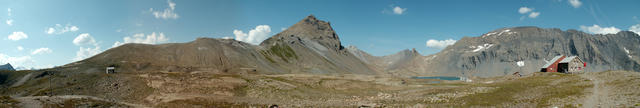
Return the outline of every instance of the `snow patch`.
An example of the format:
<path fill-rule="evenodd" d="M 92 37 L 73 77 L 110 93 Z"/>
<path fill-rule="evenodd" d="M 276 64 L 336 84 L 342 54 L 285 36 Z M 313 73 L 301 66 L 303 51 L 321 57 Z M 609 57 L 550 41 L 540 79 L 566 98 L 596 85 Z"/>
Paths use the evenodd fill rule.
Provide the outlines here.
<path fill-rule="evenodd" d="M 472 50 L 472 52 L 476 52 L 484 50 L 489 48 L 493 46 L 493 44 L 484 44 L 482 45 L 474 46 L 470 46 L 470 48 L 474 48 L 476 49 Z"/>
<path fill-rule="evenodd" d="M 623 47 L 623 48 L 627 54 L 628 57 L 631 58 L 633 57 L 630 55 L 630 50 L 626 49 L 626 47 Z"/>
<path fill-rule="evenodd" d="M 505 34 L 509 35 L 517 33 L 518 32 L 513 32 L 509 29 L 504 29 L 506 30 L 503 30 L 499 32 L 490 32 L 482 36 L 483 38 L 494 35 L 498 34 L 497 35 L 497 36 L 501 36 L 501 35 Z"/>
<path fill-rule="evenodd" d="M 525 61 L 517 61 L 516 63 L 518 67 L 521 67 L 525 65 L 524 62 Z"/>
<path fill-rule="evenodd" d="M 433 56 L 426 58 L 425 57 L 425 61 L 427 61 L 435 59 L 437 56 L 438 55 L 433 55 Z"/>

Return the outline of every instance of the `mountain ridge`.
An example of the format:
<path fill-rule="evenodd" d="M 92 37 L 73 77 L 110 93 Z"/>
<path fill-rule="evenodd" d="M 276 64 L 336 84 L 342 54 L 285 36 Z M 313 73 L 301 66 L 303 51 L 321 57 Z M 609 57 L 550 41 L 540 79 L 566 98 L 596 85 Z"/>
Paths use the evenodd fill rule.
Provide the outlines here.
<path fill-rule="evenodd" d="M 581 57 L 590 65 L 589 69 L 595 71 L 602 71 L 608 69 L 617 69 L 639 71 L 636 67 L 640 67 L 637 56 L 640 46 L 632 45 L 640 42 L 637 34 L 626 30 L 615 34 L 591 34 L 571 29 L 565 31 L 555 28 L 542 28 L 531 26 L 510 27 L 500 28 L 478 36 L 462 38 L 452 45 L 448 46 L 437 53 L 429 55 L 422 55 L 414 49 L 406 49 L 390 55 L 380 56 L 374 56 L 353 46 L 343 47 L 337 34 L 328 22 L 319 20 L 313 15 L 309 15 L 287 29 L 265 40 L 258 45 L 253 45 L 232 39 L 199 38 L 191 42 L 183 43 L 172 43 L 155 45 L 129 44 L 110 49 L 87 60 L 95 63 L 104 62 L 103 64 L 116 64 L 128 61 L 145 61 L 141 63 L 123 63 L 136 70 L 146 70 L 139 67 L 153 66 L 151 70 L 176 71 L 191 70 L 189 71 L 248 72 L 267 74 L 300 73 L 323 74 L 347 73 L 354 74 L 386 74 L 405 77 L 410 76 L 475 76 L 486 77 L 506 75 L 518 71 L 529 73 L 540 70 L 538 65 L 544 64 L 544 60 L 556 55 L 576 55 Z M 527 65 L 523 67 L 514 67 L 513 62 L 524 61 Z M 123 50 L 117 53 L 111 54 L 112 50 Z M 620 66 L 612 66 L 608 64 L 624 64 Z M 620 58 L 625 57 L 624 52 L 630 59 Z"/>

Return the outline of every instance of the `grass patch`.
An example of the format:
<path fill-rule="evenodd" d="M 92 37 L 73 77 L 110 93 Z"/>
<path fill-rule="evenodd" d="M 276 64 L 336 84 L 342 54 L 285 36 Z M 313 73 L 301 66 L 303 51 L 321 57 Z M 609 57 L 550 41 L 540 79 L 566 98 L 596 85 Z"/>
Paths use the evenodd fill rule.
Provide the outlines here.
<path fill-rule="evenodd" d="M 266 59 L 272 63 L 275 63 L 275 61 L 270 57 L 268 52 L 266 51 L 260 51 L 260 52 Z"/>
<path fill-rule="evenodd" d="M 298 57 L 293 49 L 287 45 L 280 44 L 276 44 L 268 49 L 268 53 L 275 55 L 281 58 L 283 61 L 288 62 L 291 58 L 296 59 L 298 59 Z M 268 54 L 262 54 L 269 60 L 273 62 L 273 60 L 267 56 L 266 55 Z"/>
<path fill-rule="evenodd" d="M 508 104 L 520 102 L 525 102 L 533 104 L 537 104 L 538 107 L 549 105 L 549 101 L 553 99 L 564 98 L 571 96 L 579 96 L 583 95 L 585 89 L 593 86 L 594 85 L 578 83 L 585 80 L 576 75 L 555 73 L 535 73 L 539 75 L 519 79 L 486 85 L 497 89 L 486 93 L 479 93 L 460 98 L 456 101 L 462 102 L 464 107 L 479 106 L 500 106 L 504 104 Z M 530 93 L 535 93 L 541 95 L 534 95 L 533 98 L 525 98 L 515 97 L 519 94 L 527 94 Z M 554 84 L 553 81 L 561 81 Z"/>

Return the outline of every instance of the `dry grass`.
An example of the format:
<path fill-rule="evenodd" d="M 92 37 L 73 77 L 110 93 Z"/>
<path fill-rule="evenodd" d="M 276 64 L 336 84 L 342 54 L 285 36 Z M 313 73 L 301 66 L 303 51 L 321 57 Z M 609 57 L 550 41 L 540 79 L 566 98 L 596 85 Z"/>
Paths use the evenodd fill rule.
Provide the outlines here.
<path fill-rule="evenodd" d="M 586 89 L 591 87 L 594 85 L 589 84 L 588 80 L 583 79 L 576 75 L 572 74 L 550 73 L 536 73 L 536 76 L 527 77 L 516 80 L 511 80 L 485 85 L 488 87 L 492 87 L 497 88 L 493 91 L 485 93 L 479 93 L 460 98 L 456 101 L 463 103 L 462 106 L 466 107 L 475 106 L 501 106 L 505 105 L 507 106 L 520 103 L 525 103 L 529 105 L 535 105 L 539 107 L 549 106 L 551 101 L 558 99 L 564 99 L 571 96 L 575 96 L 580 97 L 584 95 Z M 522 94 L 537 94 L 535 95 L 520 95 Z M 570 101 L 576 101 L 575 99 Z"/>

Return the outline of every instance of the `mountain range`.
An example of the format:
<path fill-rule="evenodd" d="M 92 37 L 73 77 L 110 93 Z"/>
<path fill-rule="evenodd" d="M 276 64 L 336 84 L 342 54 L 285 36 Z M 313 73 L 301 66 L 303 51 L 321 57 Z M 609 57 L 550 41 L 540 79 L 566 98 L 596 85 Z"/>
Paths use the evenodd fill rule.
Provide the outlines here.
<path fill-rule="evenodd" d="M 344 47 L 335 31 L 328 22 L 319 20 L 310 15 L 283 31 L 265 40 L 258 45 L 253 45 L 232 39 L 199 38 L 194 41 L 185 43 L 172 43 L 156 45 L 138 44 L 127 44 L 111 49 L 87 59 L 64 66 L 82 65 L 87 63 L 93 65 L 111 65 L 116 64 L 122 67 L 123 71 L 206 71 L 226 73 L 247 73 L 270 74 L 298 73 L 321 74 L 385 74 L 397 76 L 471 76 L 486 77 L 506 75 L 515 72 L 522 72 L 526 74 L 538 71 L 545 61 L 559 55 L 578 56 L 589 64 L 586 71 L 623 70 L 640 71 L 639 57 L 640 45 L 640 35 L 625 30 L 615 34 L 590 34 L 575 30 L 562 30 L 553 28 L 523 27 L 501 28 L 476 37 L 464 37 L 452 45 L 435 54 L 424 56 L 414 49 L 407 49 L 391 55 L 383 56 L 374 56 L 353 46 Z M 524 62 L 525 66 L 519 67 L 515 65 L 519 61 Z"/>

